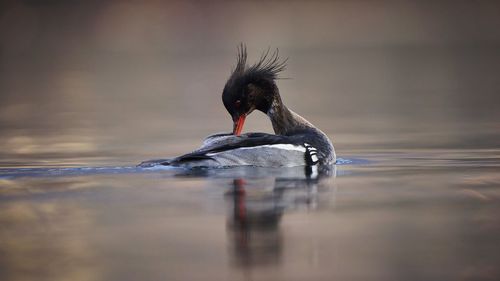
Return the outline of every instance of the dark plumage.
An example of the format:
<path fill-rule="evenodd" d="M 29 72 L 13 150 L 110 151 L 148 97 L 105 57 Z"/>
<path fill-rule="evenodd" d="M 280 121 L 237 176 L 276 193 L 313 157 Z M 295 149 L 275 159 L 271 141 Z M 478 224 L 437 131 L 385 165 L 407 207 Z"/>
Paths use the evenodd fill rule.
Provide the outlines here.
<path fill-rule="evenodd" d="M 270 48 L 266 49 L 268 50 L 262 54 L 258 62 L 249 67 L 247 64 L 247 53 L 246 48 L 243 44 L 238 47 L 238 56 L 237 63 L 236 67 L 231 76 L 230 79 L 240 77 L 246 77 L 251 79 L 253 77 L 258 78 L 273 79 L 277 79 L 279 73 L 285 70 L 288 58 L 281 60 L 279 56 L 279 50 L 277 49 L 272 53 L 270 53 Z"/>
<path fill-rule="evenodd" d="M 278 48 L 272 54 L 269 49 L 262 54 L 258 62 L 250 66 L 247 65 L 247 53 L 245 45 L 240 45 L 238 49 L 237 62 L 235 69 L 232 72 L 224 88 L 222 97 L 224 105 L 232 116 L 240 116 L 242 112 L 257 109 L 266 112 L 271 105 L 273 96 L 270 94 L 277 89 L 274 81 L 278 78 L 278 74 L 286 69 L 287 59 L 280 60 Z M 255 108 L 241 107 L 237 107 L 231 106 L 239 100 L 240 104 L 249 106 L 253 105 Z M 234 95 L 235 92 L 246 93 L 242 96 Z"/>

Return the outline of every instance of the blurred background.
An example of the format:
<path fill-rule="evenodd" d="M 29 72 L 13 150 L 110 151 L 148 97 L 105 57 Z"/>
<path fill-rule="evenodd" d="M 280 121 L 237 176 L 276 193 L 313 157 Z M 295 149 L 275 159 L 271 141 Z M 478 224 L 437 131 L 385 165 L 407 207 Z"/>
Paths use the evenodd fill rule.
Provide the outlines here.
<path fill-rule="evenodd" d="M 288 68 L 277 83 L 287 105 L 322 129 L 333 139 L 339 155 L 362 151 L 421 149 L 483 149 L 498 148 L 500 131 L 500 2 L 493 1 L 28 1 L 1 1 L 0 9 L 0 166 L 11 166 L 114 164 L 134 164 L 144 159 L 176 155 L 195 148 L 207 134 L 231 130 L 231 121 L 221 102 L 222 89 L 235 63 L 236 47 L 241 41 L 247 44 L 250 62 L 255 61 L 267 47 L 279 48 L 282 55 L 289 58 Z M 247 122 L 245 131 L 273 131 L 265 115 L 255 112 Z"/>
<path fill-rule="evenodd" d="M 0 2 L 0 280 L 10 280 L 436 280 L 500 280 L 500 174 L 500 1 L 152 1 L 4 0 Z M 147 159 L 174 156 L 195 149 L 206 135 L 233 129 L 231 120 L 221 101 L 222 90 L 236 59 L 236 47 L 243 41 L 248 47 L 250 64 L 268 47 L 277 48 L 290 61 L 278 84 L 284 103 L 330 135 L 344 164 L 334 166 L 333 177 L 320 181 L 302 176 L 303 169 L 250 169 L 223 169 L 179 172 L 174 170 L 148 171 L 123 168 Z M 244 131 L 273 131 L 265 115 L 257 112 L 248 117 Z M 71 167 L 80 165 L 82 169 L 53 169 L 46 166 Z"/>

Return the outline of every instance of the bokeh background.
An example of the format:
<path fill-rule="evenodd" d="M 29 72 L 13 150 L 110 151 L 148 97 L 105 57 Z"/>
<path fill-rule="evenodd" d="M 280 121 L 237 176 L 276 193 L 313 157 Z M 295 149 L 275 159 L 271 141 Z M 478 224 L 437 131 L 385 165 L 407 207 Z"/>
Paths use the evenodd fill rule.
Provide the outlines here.
<path fill-rule="evenodd" d="M 500 1 L 150 1 L 0 0 L 0 280 L 96 280 L 456 280 L 500 280 L 500 152 Z M 222 169 L 197 171 L 147 170 L 128 168 L 143 160 L 177 155 L 195 149 L 206 135 L 232 129 L 232 123 L 221 102 L 221 92 L 235 62 L 237 44 L 246 42 L 251 62 L 269 47 L 278 49 L 290 62 L 278 85 L 285 103 L 332 137 L 338 156 L 345 159 L 323 182 L 304 177 L 302 169 Z M 245 131 L 273 131 L 265 115 L 257 112 L 248 117 Z M 76 166 L 85 168 L 62 169 L 45 166 Z"/>
<path fill-rule="evenodd" d="M 150 158 L 176 155 L 196 147 L 207 134 L 231 130 L 231 121 L 221 102 L 222 88 L 235 62 L 236 47 L 241 41 L 247 44 L 250 62 L 258 58 L 261 52 L 269 47 L 279 48 L 282 55 L 289 58 L 289 65 L 278 85 L 286 104 L 324 130 L 334 141 L 339 155 L 362 151 L 418 149 L 483 149 L 498 148 L 500 127 L 500 2 L 494 1 L 26 1 L 1 1 L 0 9 L 0 166 L 131 164 Z M 254 113 L 247 122 L 246 131 L 273 131 L 264 114 Z"/>

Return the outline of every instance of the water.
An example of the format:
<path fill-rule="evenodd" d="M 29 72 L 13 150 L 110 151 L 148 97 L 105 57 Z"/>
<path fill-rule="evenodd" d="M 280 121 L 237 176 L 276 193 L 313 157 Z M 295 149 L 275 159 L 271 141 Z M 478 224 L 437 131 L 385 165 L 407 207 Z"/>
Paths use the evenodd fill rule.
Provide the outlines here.
<path fill-rule="evenodd" d="M 19 2 L 0 3 L 0 280 L 431 280 L 498 280 L 500 276 L 500 101 L 498 77 L 500 67 L 498 2 L 440 1 L 435 3 L 318 1 L 268 2 L 264 10 L 258 0 L 204 4 L 199 1 L 109 1 L 105 4 L 75 1 Z M 291 60 L 278 85 L 285 103 L 324 131 L 334 142 L 340 163 L 319 178 L 307 178 L 303 168 L 271 169 L 245 167 L 213 170 L 141 169 L 135 165 L 149 159 L 175 156 L 195 149 L 206 135 L 233 129 L 219 97 L 235 58 L 236 45 L 247 42 L 250 62 L 271 44 Z M 264 114 L 252 113 L 243 131 L 272 131 Z"/>
<path fill-rule="evenodd" d="M 146 170 L 133 167 L 84 168 L 13 168 L 1 170 L 1 267 L 4 280 L 32 279 L 43 280 L 79 279 L 84 280 L 153 280 L 163 278 L 170 280 L 243 280 L 362 279 L 384 280 L 395 279 L 415 280 L 494 279 L 497 275 L 500 249 L 497 242 L 500 229 L 499 151 L 476 151 L 472 152 L 431 150 L 412 153 L 381 153 L 341 159 L 343 164 L 336 165 L 330 175 L 317 179 L 307 179 L 302 168 L 282 169 L 240 168 L 190 171 L 181 169 Z"/>

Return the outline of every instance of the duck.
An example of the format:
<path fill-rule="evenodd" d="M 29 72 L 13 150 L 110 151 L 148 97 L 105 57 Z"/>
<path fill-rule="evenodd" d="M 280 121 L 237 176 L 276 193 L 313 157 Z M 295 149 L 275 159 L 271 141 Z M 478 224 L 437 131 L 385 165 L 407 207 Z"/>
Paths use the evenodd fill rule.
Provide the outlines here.
<path fill-rule="evenodd" d="M 233 129 L 231 133 L 220 133 L 212 135 L 206 138 L 200 148 L 186 154 L 174 158 L 150 160 L 140 163 L 139 167 L 152 167 L 157 165 L 192 168 L 217 168 L 239 166 L 274 167 L 294 167 L 298 166 L 315 167 L 323 167 L 335 164 L 336 156 L 334 147 L 327 135 L 304 118 L 290 109 L 284 104 L 276 83 L 279 74 L 285 70 L 288 59 L 280 59 L 278 48 L 271 53 L 269 48 L 263 53 L 258 61 L 251 65 L 247 65 L 247 47 L 242 44 L 237 47 L 237 61 L 222 91 L 222 101 L 233 122 Z M 268 116 L 275 134 L 256 132 L 242 133 L 246 118 L 256 110 L 262 112 Z"/>

